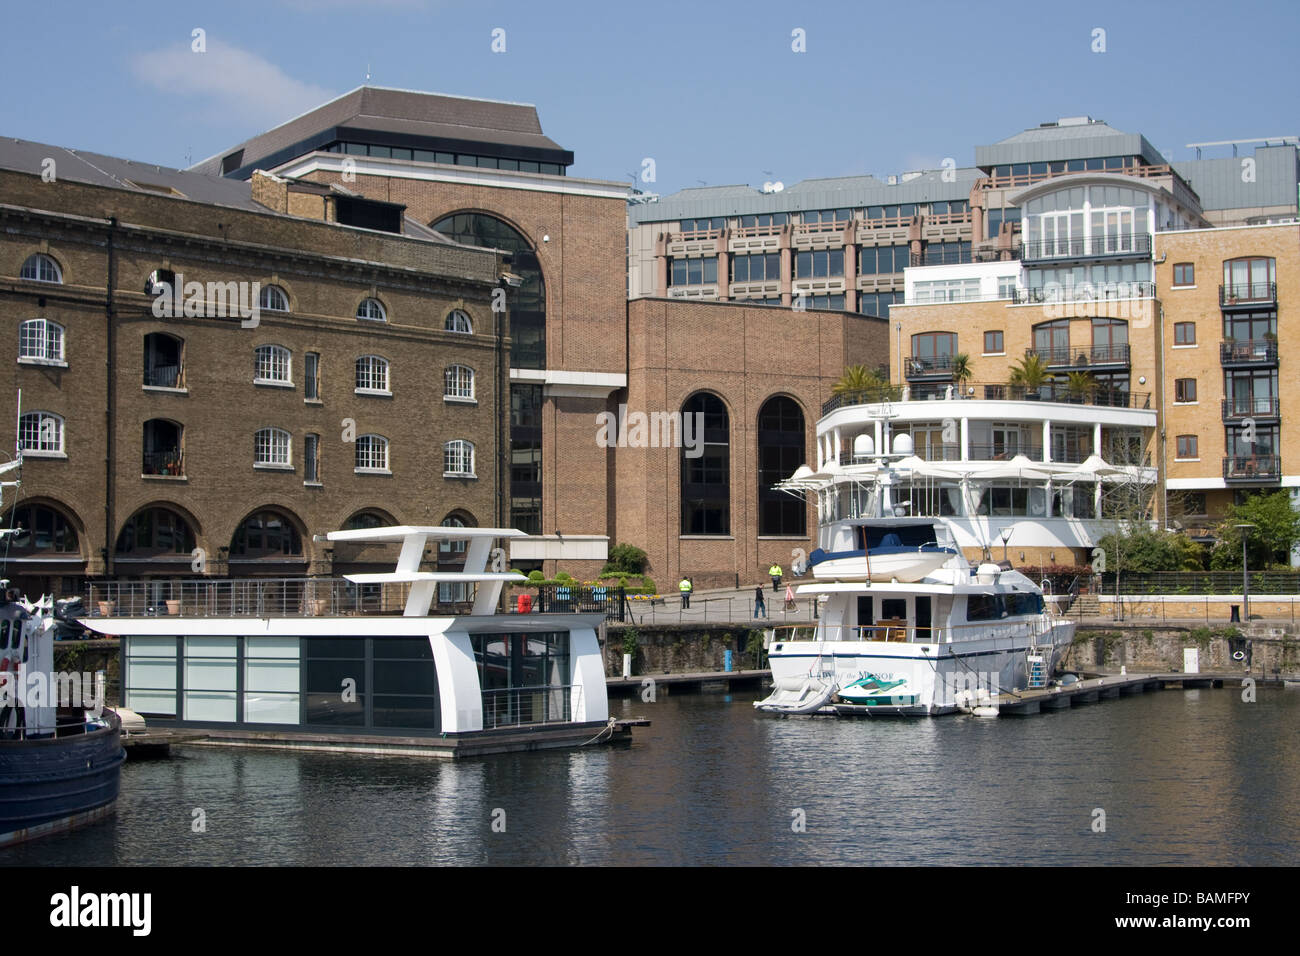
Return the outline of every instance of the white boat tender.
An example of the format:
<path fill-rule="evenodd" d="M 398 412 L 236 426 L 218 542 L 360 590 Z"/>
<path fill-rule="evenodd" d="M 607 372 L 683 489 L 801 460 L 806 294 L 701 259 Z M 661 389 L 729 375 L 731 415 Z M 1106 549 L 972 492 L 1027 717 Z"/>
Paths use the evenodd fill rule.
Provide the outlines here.
<path fill-rule="evenodd" d="M 827 682 L 814 677 L 788 678 L 778 680 L 771 695 L 765 699 L 754 703 L 755 708 L 763 711 L 795 715 L 815 713 L 827 705 L 838 690 L 834 682 Z"/>

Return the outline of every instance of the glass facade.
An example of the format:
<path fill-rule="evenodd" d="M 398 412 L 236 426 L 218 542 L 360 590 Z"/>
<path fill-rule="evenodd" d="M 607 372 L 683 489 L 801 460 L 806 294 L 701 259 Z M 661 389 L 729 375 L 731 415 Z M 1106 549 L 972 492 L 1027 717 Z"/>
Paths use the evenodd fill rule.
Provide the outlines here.
<path fill-rule="evenodd" d="M 471 639 L 482 691 L 483 727 L 487 729 L 525 724 L 566 721 L 571 718 L 571 677 L 569 656 L 569 635 L 566 631 L 505 634 L 473 634 Z"/>

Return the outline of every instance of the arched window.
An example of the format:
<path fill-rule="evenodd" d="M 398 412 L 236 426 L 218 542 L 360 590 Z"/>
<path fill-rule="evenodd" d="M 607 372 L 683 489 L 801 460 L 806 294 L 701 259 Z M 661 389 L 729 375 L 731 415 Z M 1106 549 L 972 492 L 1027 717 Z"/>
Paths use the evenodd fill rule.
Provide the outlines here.
<path fill-rule="evenodd" d="M 20 279 L 50 283 L 62 283 L 63 279 L 60 268 L 53 258 L 44 254 L 33 254 L 24 263 L 20 272 Z"/>
<path fill-rule="evenodd" d="M 355 471 L 359 473 L 386 473 L 390 472 L 389 463 L 389 440 L 383 436 L 375 434 L 368 434 L 357 437 L 355 444 Z"/>
<path fill-rule="evenodd" d="M 36 411 L 23 414 L 20 420 L 19 439 L 23 453 L 31 455 L 58 455 L 64 453 L 64 418 L 51 412 Z"/>
<path fill-rule="evenodd" d="M 438 570 L 442 572 L 457 572 L 463 570 L 468 541 L 463 540 L 455 541 L 442 540 L 439 544 Z M 440 582 L 438 590 L 438 603 L 443 604 L 463 603 L 473 600 L 474 593 L 472 584 L 460 582 Z M 443 521 L 441 526 L 463 528 L 472 525 L 458 514 L 450 514 Z"/>
<path fill-rule="evenodd" d="M 38 362 L 64 362 L 64 327 L 59 324 L 42 318 L 23 321 L 20 325 L 20 338 L 19 359 Z"/>
<path fill-rule="evenodd" d="M 914 374 L 941 373 L 951 368 L 952 357 L 957 351 L 957 334 L 946 332 L 928 332 L 911 335 L 912 347 L 910 372 Z"/>
<path fill-rule="evenodd" d="M 467 542 L 463 540 L 457 541 L 441 540 L 439 546 L 440 555 L 465 554 L 467 547 Z M 463 528 L 468 526 L 465 520 L 456 514 L 447 516 L 440 525 L 444 527 L 450 527 Z"/>
<path fill-rule="evenodd" d="M 344 522 L 343 530 L 368 530 L 376 528 L 394 526 L 398 523 L 390 516 L 375 509 L 367 509 L 355 513 Z"/>
<path fill-rule="evenodd" d="M 683 441 L 681 464 L 681 534 L 686 535 L 725 535 L 730 533 L 729 514 L 730 491 L 729 482 L 729 417 L 723 401 L 713 393 L 701 392 L 689 398 L 682 408 L 682 433 L 692 435 L 694 439 L 689 448 Z"/>
<path fill-rule="evenodd" d="M 445 323 L 445 330 L 460 333 L 472 334 L 473 330 L 472 321 L 469 315 L 462 310 L 453 310 L 446 316 Z"/>
<path fill-rule="evenodd" d="M 366 298 L 359 304 L 356 314 L 356 318 L 361 320 L 378 321 L 382 322 L 386 321 L 386 311 L 381 303 L 376 298 Z"/>
<path fill-rule="evenodd" d="M 144 336 L 143 386 L 173 388 L 182 388 L 182 358 L 183 340 L 166 333 L 149 333 Z"/>
<path fill-rule="evenodd" d="M 452 440 L 444 444 L 444 476 L 474 477 L 474 446 L 471 442 L 464 440 Z"/>
<path fill-rule="evenodd" d="M 232 558 L 254 559 L 272 557 L 303 557 L 302 537 L 294 521 L 287 514 L 274 510 L 264 510 L 249 515 L 241 524 L 232 538 L 230 552 Z"/>
<path fill-rule="evenodd" d="M 43 504 L 24 504 L 16 507 L 12 513 L 4 519 L 4 527 L 19 529 L 5 541 L 6 557 L 20 557 L 41 554 L 79 554 L 78 538 L 74 526 L 62 512 Z"/>
<path fill-rule="evenodd" d="M 263 345 L 257 347 L 255 353 L 255 369 L 254 382 L 258 384 L 292 384 L 291 373 L 291 354 L 287 348 L 277 345 Z"/>
<path fill-rule="evenodd" d="M 183 555 L 188 559 L 195 548 L 196 534 L 188 521 L 180 514 L 166 507 L 155 506 L 143 509 L 131 517 L 122 528 L 116 542 L 115 553 L 120 556 L 143 558 L 165 555 Z"/>
<path fill-rule="evenodd" d="M 444 398 L 454 400 L 475 400 L 475 374 L 473 369 L 465 366 L 453 365 L 445 369 L 445 383 Z"/>
<path fill-rule="evenodd" d="M 357 359 L 355 367 L 355 392 L 362 394 L 391 394 L 389 383 L 389 362 L 380 356 L 366 355 Z"/>
<path fill-rule="evenodd" d="M 289 298 L 283 289 L 276 285 L 267 285 L 261 288 L 259 300 L 260 308 L 267 311 L 284 312 L 289 312 Z"/>
<path fill-rule="evenodd" d="M 512 226 L 491 215 L 465 212 L 448 216 L 435 222 L 432 228 L 458 243 L 503 250 L 511 254 L 510 272 L 521 277 L 520 287 L 507 289 L 510 310 L 511 366 L 517 368 L 541 369 L 546 367 L 545 331 L 546 311 L 545 283 L 534 245 Z"/>
<path fill-rule="evenodd" d="M 271 427 L 258 430 L 255 434 L 255 466 L 278 468 L 292 468 L 291 449 L 291 436 L 289 432 L 279 428 Z"/>
<path fill-rule="evenodd" d="M 183 425 L 164 419 L 150 419 L 143 424 L 142 442 L 143 454 L 142 475 L 161 475 L 180 476 L 184 475 L 183 445 Z"/>
<path fill-rule="evenodd" d="M 802 494 L 797 495 L 774 489 L 775 484 L 789 477 L 805 460 L 805 427 L 803 414 L 797 403 L 789 397 L 775 396 L 764 403 L 759 412 L 757 437 L 758 451 L 758 534 L 774 536 L 806 536 L 806 503 Z"/>

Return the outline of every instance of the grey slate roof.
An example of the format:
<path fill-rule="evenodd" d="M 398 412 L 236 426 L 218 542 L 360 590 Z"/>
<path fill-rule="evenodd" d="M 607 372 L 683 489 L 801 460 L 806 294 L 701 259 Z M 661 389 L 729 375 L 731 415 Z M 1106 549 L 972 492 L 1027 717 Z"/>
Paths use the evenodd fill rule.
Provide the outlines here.
<path fill-rule="evenodd" d="M 779 193 L 765 193 L 747 184 L 683 189 L 653 202 L 631 206 L 628 211 L 632 223 L 669 222 L 687 218 L 721 217 L 762 213 L 844 208 L 943 200 L 968 199 L 975 180 L 984 175 L 979 169 L 968 167 L 952 170 L 954 182 L 944 182 L 944 170 L 932 170 L 908 181 L 893 185 L 869 175 L 802 180 Z"/>
<path fill-rule="evenodd" d="M 5 137 L 0 139 L 0 168 L 40 175 L 47 157 L 55 162 L 56 179 L 162 195 L 177 195 L 199 202 L 265 212 L 266 208 L 252 201 L 250 184 L 198 173 L 36 142 Z"/>
<path fill-rule="evenodd" d="M 1234 157 L 1174 162 L 1174 167 L 1198 193 L 1204 210 L 1238 209 L 1269 206 L 1297 206 L 1297 184 L 1300 180 L 1300 152 L 1293 146 L 1256 147 L 1253 157 L 1255 161 L 1254 182 L 1243 181 L 1243 157 Z"/>
<path fill-rule="evenodd" d="M 222 157 L 241 149 L 245 152 L 240 165 L 245 167 L 334 127 L 373 130 L 475 142 L 563 151 L 562 147 L 543 134 L 535 106 L 378 87 L 361 86 L 333 100 L 196 164 L 191 169 L 220 175 Z"/>
<path fill-rule="evenodd" d="M 1168 161 L 1140 134 L 1123 133 L 1098 119 L 1066 125 L 1050 124 L 1028 129 L 991 145 L 977 146 L 975 152 L 976 166 L 985 169 L 999 165 L 1119 156 L 1139 155 L 1151 165 L 1163 165 Z"/>

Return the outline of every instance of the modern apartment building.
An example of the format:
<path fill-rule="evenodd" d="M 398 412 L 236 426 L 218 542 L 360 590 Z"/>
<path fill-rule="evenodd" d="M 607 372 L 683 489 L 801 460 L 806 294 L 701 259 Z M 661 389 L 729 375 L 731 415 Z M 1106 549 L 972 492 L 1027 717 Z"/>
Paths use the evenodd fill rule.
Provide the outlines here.
<path fill-rule="evenodd" d="M 258 175 L 243 182 L 7 139 L 0 147 L 0 316 L 11 357 L 0 401 L 4 421 L 17 423 L 24 461 L 20 489 L 5 488 L 3 526 L 22 529 L 0 542 L 1 574 L 29 593 L 76 593 L 87 578 L 337 575 L 393 560 L 381 550 L 325 545 L 313 537 L 329 530 L 385 524 L 490 524 L 497 520 L 507 479 L 496 466 L 506 438 L 506 338 L 490 305 L 501 274 L 498 253 L 461 246 L 400 215 L 400 209 L 322 187 Z M 392 232 L 340 224 L 348 218 L 386 220 Z M 451 550 L 429 555 L 434 564 L 456 565 L 464 556 Z"/>

